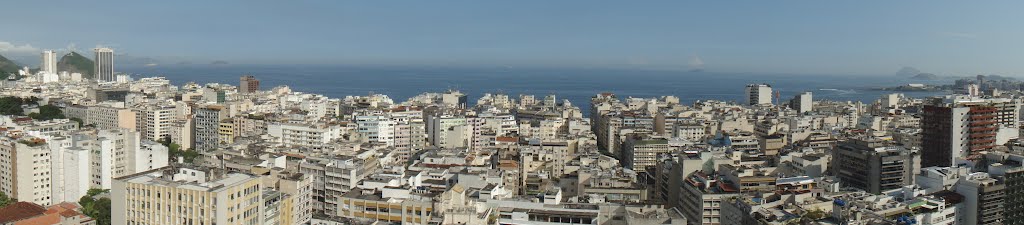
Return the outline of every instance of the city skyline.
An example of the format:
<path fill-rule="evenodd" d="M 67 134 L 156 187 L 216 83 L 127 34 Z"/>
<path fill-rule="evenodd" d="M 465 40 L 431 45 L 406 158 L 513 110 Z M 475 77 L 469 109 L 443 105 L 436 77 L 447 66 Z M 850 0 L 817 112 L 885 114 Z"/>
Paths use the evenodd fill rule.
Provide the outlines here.
<path fill-rule="evenodd" d="M 997 74 L 1015 76 L 1024 71 L 1014 60 L 1023 57 L 1024 49 L 1015 44 L 1024 34 L 1016 29 L 1013 11 L 1017 2 L 983 5 L 947 1 L 940 5 L 929 2 L 875 2 L 786 4 L 753 2 L 731 3 L 695 3 L 599 4 L 571 1 L 552 3 L 531 2 L 503 3 L 370 3 L 348 2 L 320 3 L 253 3 L 240 7 L 233 3 L 214 3 L 201 7 L 174 3 L 142 4 L 126 2 L 86 3 L 63 2 L 70 7 L 43 7 L 40 3 L 18 2 L 12 7 L 21 9 L 0 16 L 13 31 L 0 40 L 0 54 L 35 66 L 40 51 L 76 49 L 85 55 L 95 45 L 117 49 L 119 62 L 150 62 L 163 65 L 182 63 L 206 64 L 220 60 L 236 64 L 340 64 L 462 66 L 562 67 L 666 69 L 681 70 L 703 69 L 720 72 L 822 74 L 892 74 L 906 66 L 941 75 Z M 109 21 L 98 27 L 93 21 Z"/>
<path fill-rule="evenodd" d="M 1024 67 L 1015 61 L 1024 55 L 1016 11 L 1023 3 L 989 4 L 925 1 L 798 2 L 609 2 L 575 1 L 274 2 L 270 1 L 116 2 L 14 2 L 0 17 L 6 31 L 0 41 L 0 224 L 120 225 L 165 224 L 371 225 L 376 224 L 429 225 L 581 224 L 596 225 L 848 224 L 993 225 L 1024 224 L 1024 101 Z"/>

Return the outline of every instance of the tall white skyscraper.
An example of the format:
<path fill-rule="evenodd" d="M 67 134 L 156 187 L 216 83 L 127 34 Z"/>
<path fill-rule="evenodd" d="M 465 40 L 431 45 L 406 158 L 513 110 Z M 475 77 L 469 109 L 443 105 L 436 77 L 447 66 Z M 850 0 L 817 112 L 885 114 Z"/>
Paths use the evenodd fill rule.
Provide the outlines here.
<path fill-rule="evenodd" d="M 41 72 L 47 73 L 51 73 L 56 74 L 57 72 L 57 65 L 56 52 L 51 50 L 46 50 L 48 51 L 43 51 L 41 55 L 42 57 L 40 68 Z"/>
<path fill-rule="evenodd" d="M 94 77 L 99 81 L 106 82 L 110 82 L 115 81 L 113 66 L 114 53 L 113 49 L 107 48 L 94 48 L 95 56 L 94 60 L 96 64 Z"/>
<path fill-rule="evenodd" d="M 772 89 L 770 85 L 766 84 L 748 84 L 746 88 L 747 101 L 749 105 L 772 105 Z"/>

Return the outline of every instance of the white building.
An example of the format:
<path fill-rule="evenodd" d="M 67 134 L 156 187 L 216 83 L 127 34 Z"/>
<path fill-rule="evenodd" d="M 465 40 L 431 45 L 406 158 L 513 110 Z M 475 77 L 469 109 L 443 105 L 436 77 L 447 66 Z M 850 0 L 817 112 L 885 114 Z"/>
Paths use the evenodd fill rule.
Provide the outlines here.
<path fill-rule="evenodd" d="M 95 56 L 95 72 L 94 76 L 98 81 L 103 82 L 111 82 L 115 81 L 113 64 L 114 56 L 114 50 L 109 48 L 94 48 Z"/>
<path fill-rule="evenodd" d="M 968 174 L 968 168 L 962 167 L 925 167 L 927 168 L 922 168 L 915 178 L 915 184 L 924 190 L 926 194 L 933 193 L 944 190 L 953 190 L 955 185 L 960 179 Z"/>
<path fill-rule="evenodd" d="M 60 183 L 54 181 L 54 199 L 53 203 L 68 202 L 75 202 L 87 193 L 90 188 L 90 166 L 91 150 L 77 146 L 67 148 L 61 149 L 61 175 Z"/>
<path fill-rule="evenodd" d="M 981 95 L 981 92 L 979 86 L 976 84 L 969 84 L 965 85 L 966 94 L 969 96 L 973 97 L 977 97 Z"/>
<path fill-rule="evenodd" d="M 747 101 L 748 105 L 772 105 L 772 87 L 767 84 L 748 84 L 746 88 L 745 96 L 747 96 Z"/>
<path fill-rule="evenodd" d="M 91 173 L 92 181 L 92 187 L 104 189 L 110 189 L 112 180 L 117 177 L 124 176 L 138 172 L 134 170 L 135 165 L 134 161 L 137 150 L 140 149 L 140 136 L 137 132 L 133 132 L 125 130 L 100 130 L 96 144 L 99 149 L 95 149 L 91 158 L 93 166 Z"/>
<path fill-rule="evenodd" d="M 328 143 L 341 137 L 343 131 L 343 127 L 337 124 L 315 124 L 293 123 L 289 122 L 281 123 L 273 123 L 268 125 L 268 134 L 287 146 L 297 146 L 315 148 L 322 148 Z"/>
<path fill-rule="evenodd" d="M 40 68 L 40 72 L 45 73 L 58 74 L 57 67 L 57 63 L 56 52 L 51 50 L 46 50 L 48 51 L 43 51 L 41 55 L 42 57 Z"/>
<path fill-rule="evenodd" d="M 119 74 L 115 76 L 115 82 L 121 84 L 130 83 L 132 80 L 130 76 L 126 74 Z"/>
<path fill-rule="evenodd" d="M 142 140 L 138 149 L 134 151 L 132 163 L 132 172 L 140 172 L 168 166 L 169 162 L 169 148 L 159 143 L 147 140 Z"/>
<path fill-rule="evenodd" d="M 395 129 L 398 122 L 388 116 L 382 115 L 370 115 L 368 116 L 356 116 L 356 122 L 358 127 L 356 131 L 364 136 L 368 141 L 379 142 L 389 146 L 395 146 Z"/>
<path fill-rule="evenodd" d="M 470 144 L 470 139 L 472 135 L 472 128 L 465 117 L 444 115 L 445 116 L 429 116 L 427 130 L 428 140 L 432 146 L 443 148 L 459 148 L 468 147 Z"/>

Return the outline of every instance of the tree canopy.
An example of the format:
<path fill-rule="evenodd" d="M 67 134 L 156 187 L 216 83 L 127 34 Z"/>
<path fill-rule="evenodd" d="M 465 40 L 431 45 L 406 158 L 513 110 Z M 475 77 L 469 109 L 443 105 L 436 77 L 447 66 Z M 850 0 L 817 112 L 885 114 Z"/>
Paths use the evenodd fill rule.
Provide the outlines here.
<path fill-rule="evenodd" d="M 51 105 L 44 105 L 39 107 L 39 113 L 30 113 L 29 116 L 34 119 L 39 120 L 64 119 L 65 117 L 60 107 L 55 106 Z"/>
<path fill-rule="evenodd" d="M 181 150 L 179 144 L 171 142 L 169 139 L 165 139 L 159 142 L 169 148 L 169 153 L 170 161 L 176 161 L 179 156 L 184 158 L 185 163 L 191 163 L 200 155 L 198 151 L 185 150 Z"/>
<path fill-rule="evenodd" d="M 111 200 L 108 198 L 102 198 L 96 199 L 95 196 L 108 190 L 96 189 L 90 189 L 84 197 L 80 198 L 79 203 L 82 207 L 82 213 L 95 219 L 98 225 L 107 225 L 111 224 Z"/>
<path fill-rule="evenodd" d="M 25 100 L 21 98 L 12 96 L 7 96 L 5 97 L 0 97 L 0 115 L 23 115 L 24 112 L 21 105 L 25 104 Z"/>
<path fill-rule="evenodd" d="M 16 202 L 16 200 L 8 197 L 4 192 L 0 192 L 0 208 L 1 208 L 10 204 Z"/>

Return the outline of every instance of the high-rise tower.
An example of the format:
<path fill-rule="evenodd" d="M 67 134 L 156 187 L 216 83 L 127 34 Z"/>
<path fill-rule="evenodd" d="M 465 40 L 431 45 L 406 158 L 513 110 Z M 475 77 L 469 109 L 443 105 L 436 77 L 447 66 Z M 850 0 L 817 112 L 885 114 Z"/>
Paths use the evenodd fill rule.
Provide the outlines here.
<path fill-rule="evenodd" d="M 747 101 L 748 105 L 772 105 L 772 89 L 770 85 L 766 84 L 750 84 L 746 86 L 745 92 L 747 97 Z"/>
<path fill-rule="evenodd" d="M 47 73 L 51 73 L 56 74 L 57 72 L 57 65 L 56 52 L 51 50 L 47 50 L 42 52 L 41 56 L 42 58 L 40 68 L 41 72 Z"/>
<path fill-rule="evenodd" d="M 94 76 L 97 81 L 106 82 L 111 82 L 115 81 L 113 65 L 114 53 L 113 49 L 107 48 L 94 48 L 95 56 L 94 61 L 96 62 Z"/>

